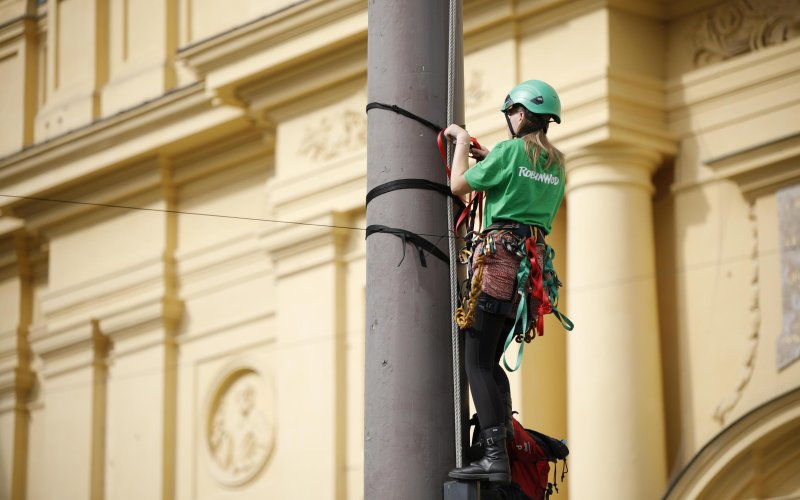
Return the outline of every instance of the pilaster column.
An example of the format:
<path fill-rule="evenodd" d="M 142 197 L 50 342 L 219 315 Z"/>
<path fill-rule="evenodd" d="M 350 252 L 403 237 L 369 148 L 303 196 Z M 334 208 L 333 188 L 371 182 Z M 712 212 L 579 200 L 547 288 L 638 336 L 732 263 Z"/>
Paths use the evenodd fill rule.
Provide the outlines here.
<path fill-rule="evenodd" d="M 570 497 L 574 500 L 636 500 L 661 497 L 666 480 L 666 465 L 659 334 L 656 294 L 656 274 L 651 196 L 654 190 L 650 177 L 661 161 L 660 153 L 635 147 L 621 146 L 591 146 L 570 155 L 567 160 L 567 251 L 569 315 L 577 327 L 568 337 L 568 434 L 570 449 Z"/>
<path fill-rule="evenodd" d="M 5 479 L 0 486 L 0 498 L 12 500 L 24 500 L 27 496 L 29 425 L 31 418 L 28 408 L 35 377 L 32 368 L 28 333 L 33 313 L 33 282 L 35 253 L 30 236 L 21 220 L 6 216 L 0 216 L 0 247 L 4 248 L 0 253 L 0 281 L 3 291 L 0 295 L 4 313 L 0 319 L 0 425 L 3 430 L 2 438 L 5 442 L 0 470 Z"/>

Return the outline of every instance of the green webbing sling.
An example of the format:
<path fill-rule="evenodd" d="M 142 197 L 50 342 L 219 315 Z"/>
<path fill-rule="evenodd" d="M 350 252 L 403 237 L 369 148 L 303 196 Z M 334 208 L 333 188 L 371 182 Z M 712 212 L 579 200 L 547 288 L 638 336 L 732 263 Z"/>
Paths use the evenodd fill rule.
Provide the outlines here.
<path fill-rule="evenodd" d="M 559 297 L 558 289 L 560 284 L 557 277 L 553 262 L 555 255 L 555 250 L 550 246 L 546 244 L 543 267 L 543 287 L 548 296 L 551 305 L 552 313 L 560 322 L 563 328 L 568 331 L 572 331 L 574 327 L 573 322 L 557 308 Z M 547 277 L 549 272 L 549 280 Z"/>
<path fill-rule="evenodd" d="M 527 298 L 526 287 L 531 268 L 530 260 L 523 258 L 518 269 L 516 278 L 518 286 L 517 293 L 520 299 L 514 324 L 508 334 L 505 342 L 503 356 L 503 363 L 507 371 L 516 371 L 521 365 L 525 342 L 520 342 L 516 363 L 513 369 L 508 364 L 505 356 L 505 352 L 514 340 L 516 327 L 521 318 L 527 318 Z M 567 331 L 572 331 L 574 327 L 573 322 L 557 308 L 559 298 L 558 293 L 559 283 L 553 263 L 555 252 L 551 246 L 545 245 L 543 268 L 543 287 L 551 305 L 552 313 Z M 545 278 L 549 274 L 549 278 Z"/>
<path fill-rule="evenodd" d="M 516 364 L 514 368 L 510 368 L 506 360 L 505 353 L 511 343 L 514 342 L 516 325 L 520 320 L 520 318 L 527 318 L 527 296 L 526 289 L 531 267 L 530 262 L 527 258 L 523 258 L 520 262 L 516 277 L 516 281 L 518 285 L 517 289 L 517 293 L 520 297 L 518 308 L 514 324 L 508 334 L 505 342 L 503 356 L 503 363 L 507 371 L 516 371 L 521 365 L 524 346 L 525 342 L 521 342 L 518 352 Z"/>

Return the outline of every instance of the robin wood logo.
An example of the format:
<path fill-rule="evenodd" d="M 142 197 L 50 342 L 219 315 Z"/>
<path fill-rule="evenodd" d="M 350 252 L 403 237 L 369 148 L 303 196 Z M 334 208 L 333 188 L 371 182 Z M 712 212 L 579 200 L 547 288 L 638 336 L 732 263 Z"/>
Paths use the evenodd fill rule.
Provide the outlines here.
<path fill-rule="evenodd" d="M 558 185 L 560 181 L 558 177 L 548 173 L 540 172 L 533 171 L 524 166 L 520 166 L 518 172 L 518 176 L 530 178 L 536 181 L 552 185 Z"/>

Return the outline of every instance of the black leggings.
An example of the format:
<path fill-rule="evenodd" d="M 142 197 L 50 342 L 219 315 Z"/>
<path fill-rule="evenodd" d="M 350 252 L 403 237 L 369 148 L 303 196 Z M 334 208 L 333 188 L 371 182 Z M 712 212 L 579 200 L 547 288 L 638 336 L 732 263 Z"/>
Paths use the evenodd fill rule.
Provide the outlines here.
<path fill-rule="evenodd" d="M 488 313 L 477 307 L 472 327 L 466 329 L 465 352 L 465 363 L 468 380 L 481 428 L 493 427 L 505 423 L 505 404 L 501 396 L 503 394 L 510 394 L 510 387 L 508 377 L 499 363 L 502 355 L 506 337 L 513 323 L 504 316 Z"/>

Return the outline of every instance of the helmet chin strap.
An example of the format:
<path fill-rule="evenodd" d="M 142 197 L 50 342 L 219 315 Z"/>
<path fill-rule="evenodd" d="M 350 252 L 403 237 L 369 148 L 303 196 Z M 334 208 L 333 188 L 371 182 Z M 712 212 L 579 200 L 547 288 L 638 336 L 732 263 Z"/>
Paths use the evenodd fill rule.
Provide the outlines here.
<path fill-rule="evenodd" d="M 517 136 L 513 129 L 508 113 L 509 112 L 504 112 L 504 115 L 512 138 L 516 138 Z"/>

